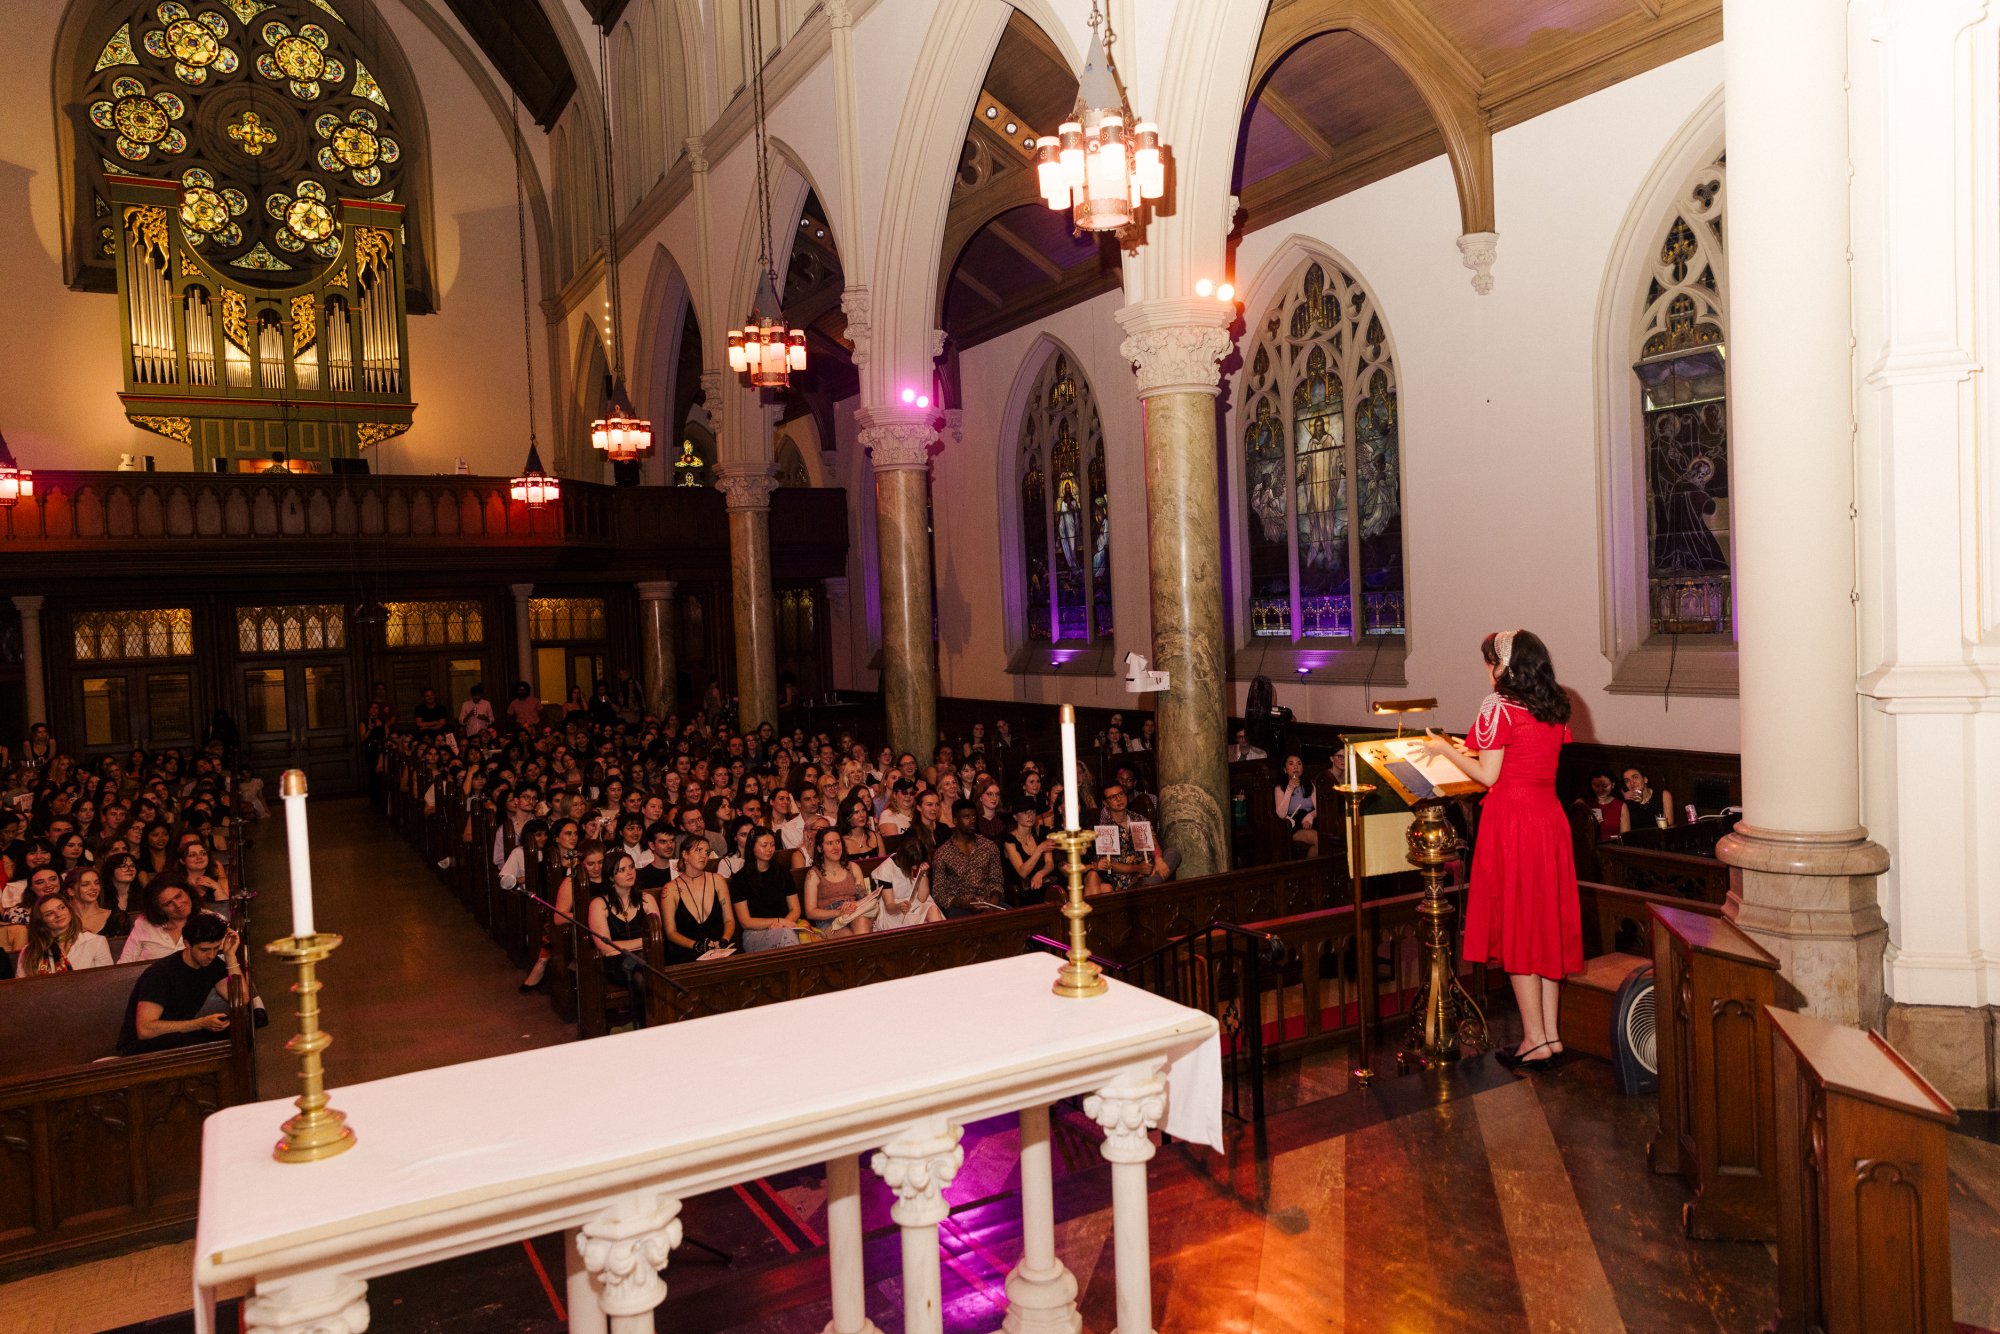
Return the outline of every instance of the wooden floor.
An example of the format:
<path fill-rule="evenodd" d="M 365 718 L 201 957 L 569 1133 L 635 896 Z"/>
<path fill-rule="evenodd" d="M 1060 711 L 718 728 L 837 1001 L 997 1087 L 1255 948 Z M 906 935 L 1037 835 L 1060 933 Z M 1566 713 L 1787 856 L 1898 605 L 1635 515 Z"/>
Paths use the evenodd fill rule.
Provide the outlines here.
<path fill-rule="evenodd" d="M 1338 1053 L 1281 1073 L 1262 1149 L 1239 1127 L 1228 1158 L 1179 1145 L 1163 1147 L 1151 1175 L 1156 1329 L 1272 1333 L 1347 1330 L 1755 1331 L 1773 1314 L 1775 1262 L 1767 1246 L 1687 1242 L 1677 1226 L 1682 1187 L 1645 1169 L 1652 1102 L 1618 1097 L 1606 1066 L 1585 1061 L 1553 1076 L 1517 1080 L 1483 1057 L 1441 1078 L 1382 1079 L 1370 1091 L 1349 1090 Z M 324 973 L 333 1078 L 344 1083 L 542 1045 L 566 1037 L 541 997 L 518 995 L 512 969 L 418 860 L 357 803 L 314 803 L 315 878 L 322 927 L 348 936 Z M 828 1318 L 822 1182 L 801 1171 L 687 1201 L 687 1234 L 731 1256 L 726 1265 L 685 1244 L 675 1253 L 657 1328 L 677 1334 L 819 1334 Z M 560 1238 L 550 1236 L 371 1284 L 375 1334 L 550 1334 L 562 1328 Z M 970 1127 L 943 1240 L 947 1327 L 955 1332 L 997 1329 L 1005 1274 L 1020 1252 L 1013 1127 L 1004 1120 Z M 188 1249 L 184 1244 L 0 1287 L 0 1331 L 186 1331 Z M 1085 1330 L 1113 1328 L 1109 1187 L 1095 1129 L 1072 1108 L 1056 1110 L 1058 1250 L 1078 1278 Z M 2000 1329 L 2000 1147 L 1963 1133 L 1952 1138 L 1955 1306 L 1963 1329 Z M 870 1315 L 884 1332 L 901 1329 L 897 1237 L 884 1188 L 864 1172 Z M 253 854 L 260 938 L 281 932 L 286 912 L 282 829 L 270 828 Z M 259 1054 L 265 1097 L 291 1092 L 282 1042 L 289 1005 L 280 993 Z"/>

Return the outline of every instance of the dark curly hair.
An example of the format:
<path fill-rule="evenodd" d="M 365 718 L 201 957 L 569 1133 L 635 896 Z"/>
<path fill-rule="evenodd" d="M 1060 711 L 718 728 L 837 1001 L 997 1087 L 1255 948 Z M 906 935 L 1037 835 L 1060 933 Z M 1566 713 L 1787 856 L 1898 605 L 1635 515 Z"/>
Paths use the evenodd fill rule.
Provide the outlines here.
<path fill-rule="evenodd" d="M 1547 647 L 1539 637 L 1525 629 L 1514 632 L 1509 660 L 1495 682 L 1496 691 L 1523 705 L 1538 722 L 1561 725 L 1570 719 L 1572 707 L 1570 698 L 1557 681 Z M 1501 665 L 1496 646 L 1497 634 L 1488 634 L 1481 643 L 1482 658 L 1491 666 Z"/>

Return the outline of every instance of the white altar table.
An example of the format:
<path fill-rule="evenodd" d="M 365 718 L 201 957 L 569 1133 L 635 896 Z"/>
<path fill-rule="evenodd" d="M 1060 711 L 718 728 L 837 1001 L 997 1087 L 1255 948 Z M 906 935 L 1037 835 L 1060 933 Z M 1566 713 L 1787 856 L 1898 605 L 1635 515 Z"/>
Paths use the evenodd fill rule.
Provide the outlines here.
<path fill-rule="evenodd" d="M 683 1198 L 816 1163 L 826 1164 L 833 1315 L 826 1334 L 879 1334 L 865 1316 L 858 1153 L 876 1149 L 870 1165 L 898 1195 L 891 1214 L 902 1229 L 906 1332 L 941 1331 L 938 1225 L 950 1211 L 942 1196 L 962 1162 L 961 1125 L 1008 1111 L 1020 1114 L 1024 1255 L 1008 1278 L 1006 1331 L 1077 1331 L 1074 1280 L 1055 1254 L 1048 1104 L 1078 1094 L 1105 1133 L 1104 1156 L 1112 1163 L 1118 1334 L 1151 1334 L 1146 1173 L 1152 1127 L 1221 1150 L 1220 1042 L 1214 1018 L 1113 981 L 1105 996 L 1076 1001 L 1051 994 L 1057 960 L 1039 953 L 682 1023 L 338 1088 L 331 1097 L 359 1136 L 354 1149 L 321 1163 L 279 1164 L 270 1155 L 289 1100 L 226 1108 L 206 1121 L 195 1267 L 197 1328 L 209 1334 L 217 1286 L 250 1280 L 243 1327 L 252 1334 L 365 1330 L 368 1279 L 554 1231 L 567 1231 L 569 1328 L 576 1334 L 651 1332 Z M 338 969 L 326 994 L 329 1029 L 339 1035 Z"/>

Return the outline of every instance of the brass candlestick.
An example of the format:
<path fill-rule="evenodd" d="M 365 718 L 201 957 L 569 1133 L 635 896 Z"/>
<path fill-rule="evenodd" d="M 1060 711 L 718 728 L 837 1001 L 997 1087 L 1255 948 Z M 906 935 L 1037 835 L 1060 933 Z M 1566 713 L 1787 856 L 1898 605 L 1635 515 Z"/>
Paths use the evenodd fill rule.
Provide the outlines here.
<path fill-rule="evenodd" d="M 1052 841 L 1066 852 L 1069 891 L 1061 912 L 1069 920 L 1069 950 L 1053 988 L 1056 995 L 1070 998 L 1086 998 L 1104 994 L 1108 989 L 1100 967 L 1092 961 L 1086 941 L 1084 920 L 1092 911 L 1085 898 L 1082 851 L 1094 843 L 1094 830 L 1081 829 L 1058 831 L 1051 835 Z"/>
<path fill-rule="evenodd" d="M 1360 1009 L 1360 1022 L 1357 1063 L 1350 1075 L 1356 1085 L 1365 1089 L 1373 1083 L 1372 1050 L 1378 1019 L 1378 998 L 1376 993 L 1374 932 L 1363 906 L 1365 875 L 1364 803 L 1377 789 L 1373 784 L 1337 784 L 1333 789 L 1345 799 L 1347 818 L 1347 839 L 1355 938 L 1355 979 Z"/>
<path fill-rule="evenodd" d="M 298 1033 L 287 1041 L 286 1049 L 298 1055 L 303 1092 L 296 1102 L 300 1113 L 283 1124 L 284 1137 L 274 1146 L 274 1157 L 281 1162 L 310 1162 L 338 1155 L 355 1145 L 356 1133 L 345 1124 L 345 1114 L 328 1107 L 321 1053 L 331 1044 L 332 1036 L 320 1028 L 317 995 L 321 989 L 315 967 L 343 942 L 342 935 L 319 932 L 310 936 L 282 938 L 268 943 L 266 951 L 297 966 L 298 978 L 292 989 L 297 997 Z"/>
<path fill-rule="evenodd" d="M 1450 919 L 1456 910 L 1445 896 L 1446 868 L 1463 846 L 1446 819 L 1443 802 L 1419 803 L 1407 837 L 1410 862 L 1418 868 L 1424 884 L 1424 901 L 1419 907 L 1426 962 L 1425 976 L 1414 1002 L 1410 1027 L 1398 1056 L 1399 1065 L 1432 1067 L 1460 1059 L 1467 1049 L 1476 1054 L 1489 1049 L 1490 1039 L 1483 1011 L 1460 981 L 1452 961 Z"/>

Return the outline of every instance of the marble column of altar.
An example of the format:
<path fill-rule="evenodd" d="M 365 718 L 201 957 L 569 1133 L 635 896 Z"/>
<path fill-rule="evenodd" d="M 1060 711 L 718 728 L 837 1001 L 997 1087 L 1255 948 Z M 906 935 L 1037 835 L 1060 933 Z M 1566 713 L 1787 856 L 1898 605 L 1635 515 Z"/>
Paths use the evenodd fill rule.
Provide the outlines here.
<path fill-rule="evenodd" d="M 927 520 L 930 446 L 938 436 L 930 412 L 865 407 L 859 412 L 861 444 L 870 451 L 875 478 L 877 547 L 880 570 L 880 605 L 883 645 L 881 680 L 891 746 L 928 762 L 937 743 L 935 642 L 933 636 L 932 554 Z"/>
<path fill-rule="evenodd" d="M 717 487 L 726 496 L 729 522 L 731 581 L 739 720 L 740 729 L 750 731 L 765 722 L 777 724 L 777 646 L 769 530 L 770 496 L 778 485 L 768 465 L 725 465 L 717 469 Z"/>
<path fill-rule="evenodd" d="M 1144 409 L 1149 561 L 1154 668 L 1169 673 L 1169 688 L 1156 697 L 1158 803 L 1162 842 L 1179 857 L 1178 875 L 1183 878 L 1225 871 L 1230 865 L 1226 744 L 1230 693 L 1226 674 L 1216 416 L 1219 362 L 1232 345 L 1226 327 L 1234 309 L 1214 301 L 1156 300 L 1125 307 L 1116 316 L 1128 334 L 1120 353 L 1133 363 Z"/>
<path fill-rule="evenodd" d="M 673 600 L 675 584 L 667 580 L 646 580 L 635 584 L 640 604 L 640 634 L 642 658 L 642 679 L 647 708 L 662 719 L 677 711 L 676 656 L 674 642 Z"/>

